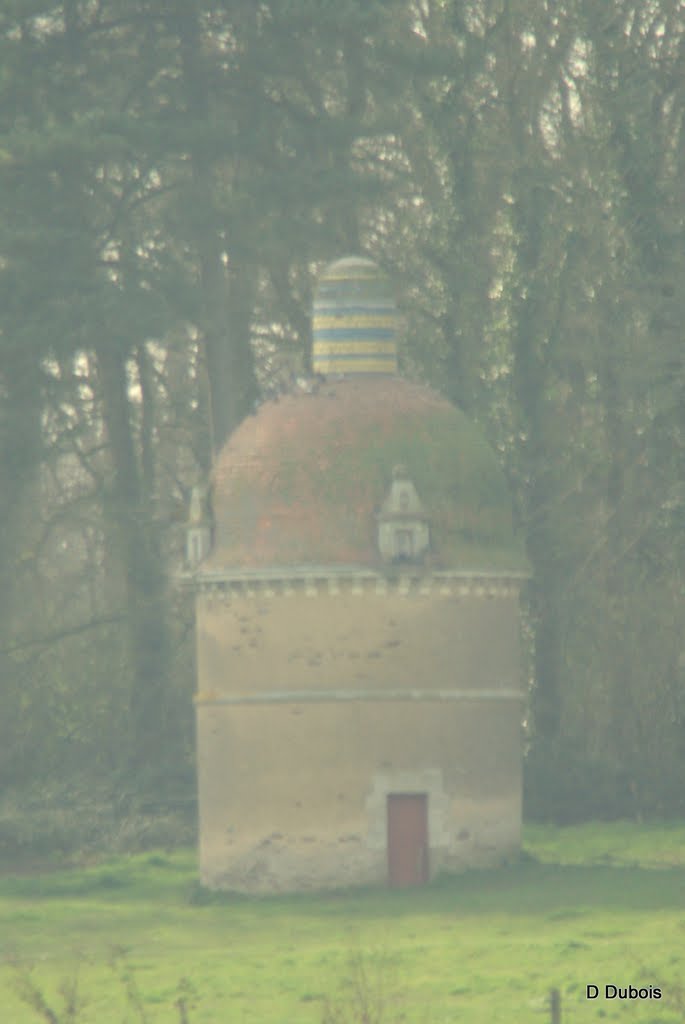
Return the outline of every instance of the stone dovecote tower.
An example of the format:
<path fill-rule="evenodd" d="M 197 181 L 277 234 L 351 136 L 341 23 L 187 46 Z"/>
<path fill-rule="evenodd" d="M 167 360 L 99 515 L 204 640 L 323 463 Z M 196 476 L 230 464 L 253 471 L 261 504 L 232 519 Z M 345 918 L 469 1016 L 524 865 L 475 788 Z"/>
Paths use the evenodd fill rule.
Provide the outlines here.
<path fill-rule="evenodd" d="M 521 698 L 518 594 L 526 564 L 513 538 L 509 497 L 497 460 L 483 437 L 461 412 L 432 389 L 397 376 L 394 304 L 385 278 L 370 260 L 352 257 L 332 264 L 322 275 L 314 304 L 313 378 L 297 392 L 267 403 L 238 427 L 216 461 L 213 476 L 213 548 L 190 576 L 196 592 L 198 685 L 196 694 L 201 878 L 207 886 L 250 892 L 283 891 L 389 882 L 396 885 L 417 884 L 440 872 L 501 862 L 519 847 L 521 812 Z"/>

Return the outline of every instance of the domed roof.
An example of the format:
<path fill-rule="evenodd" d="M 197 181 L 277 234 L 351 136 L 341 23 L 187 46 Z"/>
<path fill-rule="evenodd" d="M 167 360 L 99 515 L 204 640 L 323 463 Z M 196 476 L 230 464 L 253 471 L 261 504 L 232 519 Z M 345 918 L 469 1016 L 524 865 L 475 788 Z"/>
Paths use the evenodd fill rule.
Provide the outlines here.
<path fill-rule="evenodd" d="M 353 256 L 340 259 L 328 265 L 320 275 L 313 302 L 313 324 L 312 369 L 317 374 L 393 374 L 397 372 L 397 311 L 389 280 L 374 262 L 365 258 Z"/>
<path fill-rule="evenodd" d="M 290 394 L 263 405 L 255 415 L 247 418 L 230 437 L 215 465 L 213 484 L 215 547 L 206 565 L 209 570 L 336 565 L 381 567 L 378 543 L 378 518 L 398 464 L 414 485 L 430 527 L 430 548 L 423 562 L 433 569 L 519 569 L 526 564 L 513 536 L 511 507 L 506 484 L 492 449 L 463 413 L 430 388 L 392 376 L 352 376 L 322 383 L 315 393 Z"/>

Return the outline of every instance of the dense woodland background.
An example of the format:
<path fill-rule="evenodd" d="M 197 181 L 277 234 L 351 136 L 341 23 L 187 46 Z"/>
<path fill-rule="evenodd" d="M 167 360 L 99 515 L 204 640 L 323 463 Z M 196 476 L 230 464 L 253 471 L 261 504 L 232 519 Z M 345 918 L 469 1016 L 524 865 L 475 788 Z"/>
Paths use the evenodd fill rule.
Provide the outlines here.
<path fill-rule="evenodd" d="M 677 0 L 247 0 L 5 0 L 0 15 L 0 820 L 0 845 L 76 842 L 141 812 L 157 821 L 193 807 L 192 608 L 176 584 L 190 487 L 207 472 L 214 449 L 259 400 L 308 367 L 312 283 L 324 263 L 348 252 L 376 258 L 395 282 L 404 320 L 402 371 L 436 385 L 482 425 L 506 470 L 534 574 L 525 596 L 531 696 L 526 728 L 527 815 L 567 821 L 588 817 L 675 815 L 685 812 L 685 440 L 685 13 Z"/>

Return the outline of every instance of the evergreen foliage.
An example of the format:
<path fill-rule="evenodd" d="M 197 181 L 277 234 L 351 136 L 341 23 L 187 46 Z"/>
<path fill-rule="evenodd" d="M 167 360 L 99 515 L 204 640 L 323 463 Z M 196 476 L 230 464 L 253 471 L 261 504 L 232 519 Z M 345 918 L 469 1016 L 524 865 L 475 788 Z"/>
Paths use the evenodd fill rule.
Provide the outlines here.
<path fill-rule="evenodd" d="M 633 3 L 368 2 L 161 3 L 157 0 L 13 0 L 0 11 L 0 736 L 0 773 L 14 784 L 71 774 L 106 777 L 126 793 L 192 777 L 190 610 L 169 582 L 182 551 L 181 526 L 190 487 L 257 399 L 307 368 L 311 341 L 308 313 L 316 268 L 355 250 L 377 260 L 396 284 L 406 328 L 401 351 L 405 374 L 436 385 L 486 432 L 507 475 L 533 575 L 526 597 L 530 633 L 529 808 L 540 816 L 679 813 L 685 742 L 684 460 L 685 176 L 682 10 L 676 0 Z"/>

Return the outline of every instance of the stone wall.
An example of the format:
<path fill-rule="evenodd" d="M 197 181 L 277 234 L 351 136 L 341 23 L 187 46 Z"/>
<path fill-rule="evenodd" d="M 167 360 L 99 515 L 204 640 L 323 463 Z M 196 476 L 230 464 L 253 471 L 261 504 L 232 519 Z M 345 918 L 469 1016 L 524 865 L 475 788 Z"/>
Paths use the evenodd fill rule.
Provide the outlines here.
<path fill-rule="evenodd" d="M 517 849 L 520 835 L 521 763 L 520 734 L 521 705 L 517 580 L 465 578 L 455 574 L 452 579 L 330 579 L 209 585 L 197 598 L 198 684 L 197 702 L 201 872 L 203 884 L 247 891 L 273 891 L 383 882 L 387 876 L 385 802 L 391 792 L 427 793 L 431 872 L 494 862 Z"/>

